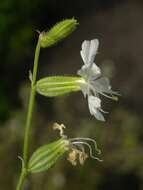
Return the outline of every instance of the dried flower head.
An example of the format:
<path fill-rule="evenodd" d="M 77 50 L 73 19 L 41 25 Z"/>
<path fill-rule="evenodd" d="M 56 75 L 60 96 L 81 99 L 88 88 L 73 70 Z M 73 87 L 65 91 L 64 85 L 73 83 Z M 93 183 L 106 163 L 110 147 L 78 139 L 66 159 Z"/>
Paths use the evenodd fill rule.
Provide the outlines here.
<path fill-rule="evenodd" d="M 85 161 L 89 156 L 93 159 L 95 159 L 99 161 L 103 161 L 94 155 L 96 154 L 94 153 L 100 154 L 101 152 L 98 148 L 95 140 L 90 138 L 83 137 L 71 138 L 67 138 L 67 137 L 64 133 L 63 129 L 65 129 L 65 126 L 63 124 L 59 125 L 58 123 L 55 123 L 53 127 L 53 128 L 58 130 L 60 131 L 60 135 L 65 141 L 65 150 L 69 151 L 68 152 L 68 156 L 67 160 L 70 161 L 71 164 L 75 166 L 77 165 L 77 161 L 78 162 L 82 165 L 83 165 Z M 88 151 L 90 153 L 87 153 L 87 149 Z"/>
<path fill-rule="evenodd" d="M 59 130 L 60 132 L 60 136 L 62 137 L 66 136 L 64 134 L 64 129 L 66 128 L 64 124 L 59 125 L 58 123 L 54 123 L 53 128 L 55 130 Z"/>

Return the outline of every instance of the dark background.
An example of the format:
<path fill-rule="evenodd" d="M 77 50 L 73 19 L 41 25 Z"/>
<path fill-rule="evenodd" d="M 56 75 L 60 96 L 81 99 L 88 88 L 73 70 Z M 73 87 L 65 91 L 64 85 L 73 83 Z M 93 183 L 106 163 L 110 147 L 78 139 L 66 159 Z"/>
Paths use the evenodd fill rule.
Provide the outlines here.
<path fill-rule="evenodd" d="M 20 171 L 21 163 L 17 156 L 22 154 L 22 148 L 24 128 L 30 85 L 28 77 L 28 71 L 32 70 L 34 53 L 38 35 L 35 30 L 47 30 L 57 22 L 65 18 L 76 18 L 79 23 L 77 30 L 69 37 L 56 46 L 49 49 L 45 49 L 41 50 L 38 78 L 50 75 L 75 75 L 77 71 L 82 65 L 82 61 L 79 53 L 82 41 L 95 38 L 98 38 L 100 42 L 99 53 L 96 58 L 96 63 L 102 68 L 104 73 L 110 78 L 114 90 L 120 91 L 121 95 L 119 102 L 113 102 L 106 98 L 102 107 L 110 113 L 106 117 L 106 122 L 104 123 L 97 121 L 89 113 L 86 101 L 81 93 L 74 93 L 67 96 L 50 99 L 37 95 L 33 124 L 34 128 L 31 139 L 31 152 L 41 145 L 58 138 L 57 133 L 53 132 L 51 127 L 53 122 L 64 123 L 67 127 L 66 132 L 69 137 L 73 137 L 82 136 L 95 138 L 102 151 L 102 163 L 89 158 L 83 166 L 79 166 L 74 167 L 64 158 L 57 162 L 55 166 L 47 172 L 35 175 L 29 178 L 30 184 L 29 190 L 60 190 L 84 189 L 105 190 L 143 190 L 143 131 L 142 127 L 143 123 L 143 99 L 143 7 L 143 0 L 84 0 L 73 1 L 63 0 L 1 0 L 0 3 L 0 190 L 8 190 L 15 189 L 17 179 Z"/>

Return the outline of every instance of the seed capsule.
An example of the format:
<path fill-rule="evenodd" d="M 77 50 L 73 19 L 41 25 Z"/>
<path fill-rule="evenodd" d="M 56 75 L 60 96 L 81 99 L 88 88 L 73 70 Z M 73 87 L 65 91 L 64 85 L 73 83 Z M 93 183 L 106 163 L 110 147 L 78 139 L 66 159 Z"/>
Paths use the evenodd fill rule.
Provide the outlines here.
<path fill-rule="evenodd" d="M 28 167 L 28 171 L 32 173 L 36 173 L 48 170 L 49 168 L 53 166 L 58 159 L 67 151 L 67 145 L 68 141 L 64 139 L 61 138 L 61 139 L 49 144 L 45 145 L 44 145 L 36 150 L 33 154 L 29 162 Z"/>

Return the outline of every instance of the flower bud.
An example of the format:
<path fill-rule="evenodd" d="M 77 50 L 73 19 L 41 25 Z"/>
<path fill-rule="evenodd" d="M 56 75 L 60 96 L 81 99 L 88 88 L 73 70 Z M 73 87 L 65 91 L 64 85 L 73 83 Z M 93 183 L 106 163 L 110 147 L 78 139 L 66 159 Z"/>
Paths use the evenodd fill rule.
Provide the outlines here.
<path fill-rule="evenodd" d="M 44 48 L 49 47 L 54 45 L 60 41 L 65 38 L 76 29 L 77 24 L 78 24 L 76 20 L 74 19 L 66 19 L 62 21 L 53 26 L 50 30 L 46 32 L 42 32 L 39 37 L 40 38 L 40 42 L 41 46 L 42 47 Z"/>

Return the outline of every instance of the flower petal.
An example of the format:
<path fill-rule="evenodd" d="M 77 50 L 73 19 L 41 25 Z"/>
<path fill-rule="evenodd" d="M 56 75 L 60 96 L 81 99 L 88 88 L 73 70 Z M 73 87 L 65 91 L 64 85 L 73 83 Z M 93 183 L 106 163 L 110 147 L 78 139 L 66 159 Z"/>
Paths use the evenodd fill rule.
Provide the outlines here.
<path fill-rule="evenodd" d="M 80 52 L 82 58 L 85 64 L 92 64 L 95 58 L 95 54 L 96 55 L 99 44 L 99 43 L 98 39 L 94 39 L 90 41 L 85 40 L 82 44 L 82 50 Z"/>
<path fill-rule="evenodd" d="M 97 119 L 101 121 L 105 121 L 104 117 L 100 111 L 101 107 L 101 100 L 97 97 L 90 95 L 88 97 L 88 103 L 90 114 L 92 115 Z"/>
<path fill-rule="evenodd" d="M 105 77 L 101 77 L 101 78 L 91 81 L 91 83 L 94 87 L 95 91 L 99 93 L 102 92 L 108 93 L 111 94 L 112 92 L 110 83 L 109 79 Z"/>
<path fill-rule="evenodd" d="M 96 55 L 97 53 L 97 48 L 98 50 L 99 43 L 98 39 L 94 39 L 90 41 L 90 46 L 88 60 L 89 63 L 93 63 Z"/>
<path fill-rule="evenodd" d="M 90 41 L 85 41 L 87 40 L 83 41 L 82 46 L 82 50 L 80 52 L 82 58 L 85 64 L 88 62 L 88 58 L 90 43 Z"/>
<path fill-rule="evenodd" d="M 88 101 L 91 106 L 95 108 L 100 108 L 101 106 L 101 102 L 100 98 L 96 97 L 92 95 L 89 95 L 88 97 Z"/>
<path fill-rule="evenodd" d="M 90 66 L 88 73 L 89 71 L 89 79 L 94 80 L 98 78 L 100 75 L 101 77 L 101 71 L 99 67 L 94 63 L 93 63 L 91 67 Z"/>
<path fill-rule="evenodd" d="M 81 76 L 86 79 L 93 80 L 94 80 L 100 76 L 101 76 L 101 71 L 99 67 L 94 63 L 91 65 L 83 65 L 80 70 L 78 70 L 77 74 Z"/>

